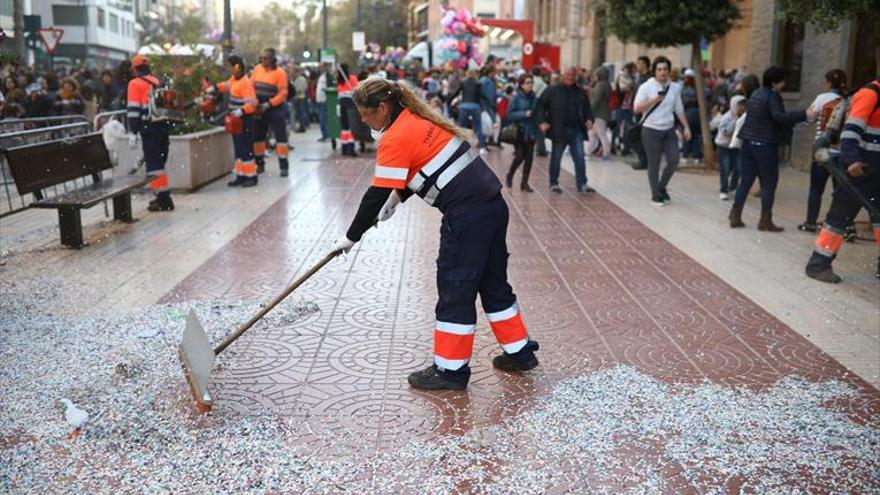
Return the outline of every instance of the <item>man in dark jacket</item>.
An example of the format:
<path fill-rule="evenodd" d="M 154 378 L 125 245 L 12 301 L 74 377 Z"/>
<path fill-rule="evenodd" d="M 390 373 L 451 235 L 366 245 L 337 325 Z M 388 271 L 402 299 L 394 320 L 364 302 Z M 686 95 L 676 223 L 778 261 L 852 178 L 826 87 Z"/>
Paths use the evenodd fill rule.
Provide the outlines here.
<path fill-rule="evenodd" d="M 594 192 L 595 190 L 587 185 L 587 180 L 583 141 L 594 120 L 588 96 L 584 91 L 575 84 L 577 73 L 577 67 L 569 67 L 561 74 L 561 84 L 549 86 L 541 96 L 538 107 L 539 113 L 539 128 L 552 142 L 549 172 L 550 190 L 561 194 L 562 190 L 558 183 L 561 159 L 566 147 L 569 148 L 575 167 L 577 188 L 579 192 Z"/>
<path fill-rule="evenodd" d="M 763 73 L 762 87 L 754 92 L 748 99 L 746 117 L 738 136 L 742 141 L 740 156 L 741 177 L 729 217 L 731 228 L 744 227 L 741 214 L 749 191 L 756 178 L 760 178 L 761 186 L 761 215 L 758 227 L 760 231 L 779 232 L 785 230 L 772 222 L 772 211 L 779 174 L 779 161 L 778 146 L 786 142 L 786 135 L 790 136 L 792 126 L 800 122 L 815 119 L 815 109 L 809 108 L 805 111 L 785 111 L 780 91 L 784 86 L 788 70 L 781 67 L 772 66 Z"/>

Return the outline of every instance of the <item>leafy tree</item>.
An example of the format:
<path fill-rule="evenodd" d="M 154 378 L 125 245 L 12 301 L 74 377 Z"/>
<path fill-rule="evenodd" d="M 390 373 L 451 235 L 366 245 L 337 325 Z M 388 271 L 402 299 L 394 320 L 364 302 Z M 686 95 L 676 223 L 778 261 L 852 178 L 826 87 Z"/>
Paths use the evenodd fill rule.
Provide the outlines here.
<path fill-rule="evenodd" d="M 857 26 L 862 21 L 867 27 L 874 26 L 873 30 L 875 67 L 880 68 L 880 35 L 875 27 L 880 26 L 880 11 L 876 0 L 778 0 L 776 4 L 781 18 L 788 21 L 814 24 L 819 32 L 827 32 L 836 30 L 843 21 L 850 21 Z"/>
<path fill-rule="evenodd" d="M 704 154 L 707 167 L 714 163 L 714 152 L 708 125 L 708 114 L 702 76 L 703 63 L 699 47 L 702 39 L 711 41 L 720 37 L 729 31 L 740 17 L 740 11 L 734 0 L 602 0 L 599 5 L 604 14 L 605 28 L 626 43 L 630 41 L 651 46 L 664 47 L 691 44 L 693 48 L 693 64 L 696 74 L 696 83 Z M 790 0 L 795 3 L 799 0 Z"/>
<path fill-rule="evenodd" d="M 186 45 L 191 45 L 200 43 L 204 41 L 207 30 L 207 25 L 204 19 L 200 16 L 194 13 L 190 13 L 181 20 L 177 33 L 179 43 Z"/>

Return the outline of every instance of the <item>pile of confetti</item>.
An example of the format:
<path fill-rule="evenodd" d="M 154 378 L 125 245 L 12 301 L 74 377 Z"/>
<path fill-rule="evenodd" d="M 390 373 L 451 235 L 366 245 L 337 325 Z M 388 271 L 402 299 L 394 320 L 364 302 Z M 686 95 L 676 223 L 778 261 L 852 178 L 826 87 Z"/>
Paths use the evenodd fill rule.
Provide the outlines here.
<path fill-rule="evenodd" d="M 338 437 L 339 432 L 309 432 L 302 419 L 280 415 L 244 416 L 221 400 L 209 415 L 194 414 L 176 352 L 188 311 L 195 310 L 214 343 L 259 309 L 253 302 L 198 302 L 151 306 L 122 315 L 63 318 L 45 314 L 32 294 L 5 280 L 0 342 L 0 423 L 0 492 L 7 493 L 273 493 L 430 493 L 675 493 L 695 488 L 699 493 L 757 492 L 880 492 L 880 420 L 863 426 L 832 404 L 853 399 L 858 392 L 842 382 L 812 382 L 792 376 L 759 391 L 708 384 L 692 386 L 666 384 L 632 367 L 612 366 L 563 380 L 525 411 L 496 425 L 478 427 L 455 435 L 427 434 L 417 440 L 389 433 L 383 443 L 393 447 L 375 449 L 375 439 Z M 272 327 L 296 334 L 296 322 L 320 309 L 307 301 L 288 301 L 279 306 L 250 332 Z M 90 418 L 74 441 L 59 402 L 64 397 L 88 412 Z M 249 357 L 234 346 L 219 358 L 218 369 L 234 369 Z M 40 297 L 53 297 L 56 286 L 47 285 Z"/>

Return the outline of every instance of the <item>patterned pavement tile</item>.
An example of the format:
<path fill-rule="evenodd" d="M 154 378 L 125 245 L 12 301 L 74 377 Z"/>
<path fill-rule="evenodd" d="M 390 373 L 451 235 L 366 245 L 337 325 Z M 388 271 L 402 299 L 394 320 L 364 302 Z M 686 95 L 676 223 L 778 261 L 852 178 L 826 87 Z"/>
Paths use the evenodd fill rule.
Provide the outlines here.
<path fill-rule="evenodd" d="M 279 414 L 301 419 L 302 438 L 318 442 L 327 432 L 350 440 L 316 447 L 316 451 L 355 453 L 365 459 L 415 440 L 467 434 L 476 428 L 514 419 L 562 380 L 615 364 L 629 364 L 663 381 L 696 384 L 705 380 L 724 385 L 762 389 L 791 374 L 814 380 L 834 378 L 850 382 L 860 391 L 856 398 L 834 405 L 862 423 L 880 424 L 880 394 L 826 354 L 601 195 L 551 195 L 543 190 L 530 195 L 505 190 L 511 213 L 509 232 L 510 276 L 531 334 L 540 341 L 542 366 L 526 376 L 512 376 L 493 370 L 490 361 L 499 351 L 480 307 L 469 391 L 427 393 L 408 389 L 405 376 L 430 364 L 439 215 L 422 204 L 406 204 L 394 219 L 369 232 L 346 258 L 334 261 L 299 289 L 295 297 L 315 302 L 321 310 L 287 326 L 256 329 L 231 348 L 230 364 L 215 377 L 218 401 L 243 414 Z M 166 302 L 196 299 L 268 300 L 319 257 L 345 228 L 371 178 L 371 162 L 362 158 L 320 168 L 318 174 L 299 183 L 236 238 L 164 297 Z M 546 493 L 576 493 L 587 488 L 612 492 L 626 487 L 628 472 L 573 472 L 559 465 L 560 482 Z M 698 493 L 704 488 L 686 480 L 677 466 L 661 463 L 652 451 L 620 452 L 632 461 L 631 470 L 654 466 L 678 493 Z M 378 484 L 386 474 L 379 464 L 372 480 Z M 742 480 L 730 479 L 727 489 L 736 491 Z"/>

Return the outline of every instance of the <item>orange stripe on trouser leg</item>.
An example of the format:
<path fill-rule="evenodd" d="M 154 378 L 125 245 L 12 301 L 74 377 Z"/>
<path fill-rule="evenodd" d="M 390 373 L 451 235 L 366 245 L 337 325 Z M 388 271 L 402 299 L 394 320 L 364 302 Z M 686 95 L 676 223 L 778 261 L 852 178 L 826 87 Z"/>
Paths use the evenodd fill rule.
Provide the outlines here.
<path fill-rule="evenodd" d="M 163 173 L 159 175 L 150 182 L 150 188 L 154 191 L 163 191 L 169 189 L 169 182 L 167 174 Z"/>
<path fill-rule="evenodd" d="M 340 132 L 340 141 L 343 143 L 354 142 L 354 137 L 352 132 L 347 130 L 344 130 Z"/>
<path fill-rule="evenodd" d="M 252 160 L 247 162 L 242 162 L 240 175 L 248 176 L 249 177 L 253 177 L 257 175 L 257 166 Z"/>
<path fill-rule="evenodd" d="M 280 158 L 287 158 L 289 153 L 289 148 L 287 143 L 277 143 L 275 148 L 276 152 Z"/>
<path fill-rule="evenodd" d="M 527 338 L 527 332 L 520 313 L 517 313 L 516 315 L 506 320 L 494 322 L 489 322 L 497 341 L 502 345 L 517 342 Z"/>
<path fill-rule="evenodd" d="M 258 141 L 254 142 L 254 147 L 253 147 L 255 155 L 260 156 L 264 155 L 266 151 L 266 142 L 264 141 Z"/>
<path fill-rule="evenodd" d="M 822 228 L 816 239 L 815 245 L 816 251 L 823 255 L 830 256 L 835 255 L 844 241 L 843 235 L 833 232 L 827 228 Z"/>
<path fill-rule="evenodd" d="M 474 337 L 473 333 L 466 335 L 460 335 L 443 332 L 435 329 L 434 334 L 434 353 L 437 355 L 447 359 L 454 360 L 460 359 L 469 360 L 471 356 L 472 352 Z"/>
<path fill-rule="evenodd" d="M 242 161 L 237 159 L 235 161 L 234 167 L 234 171 L 236 175 L 243 175 L 242 168 Z"/>

